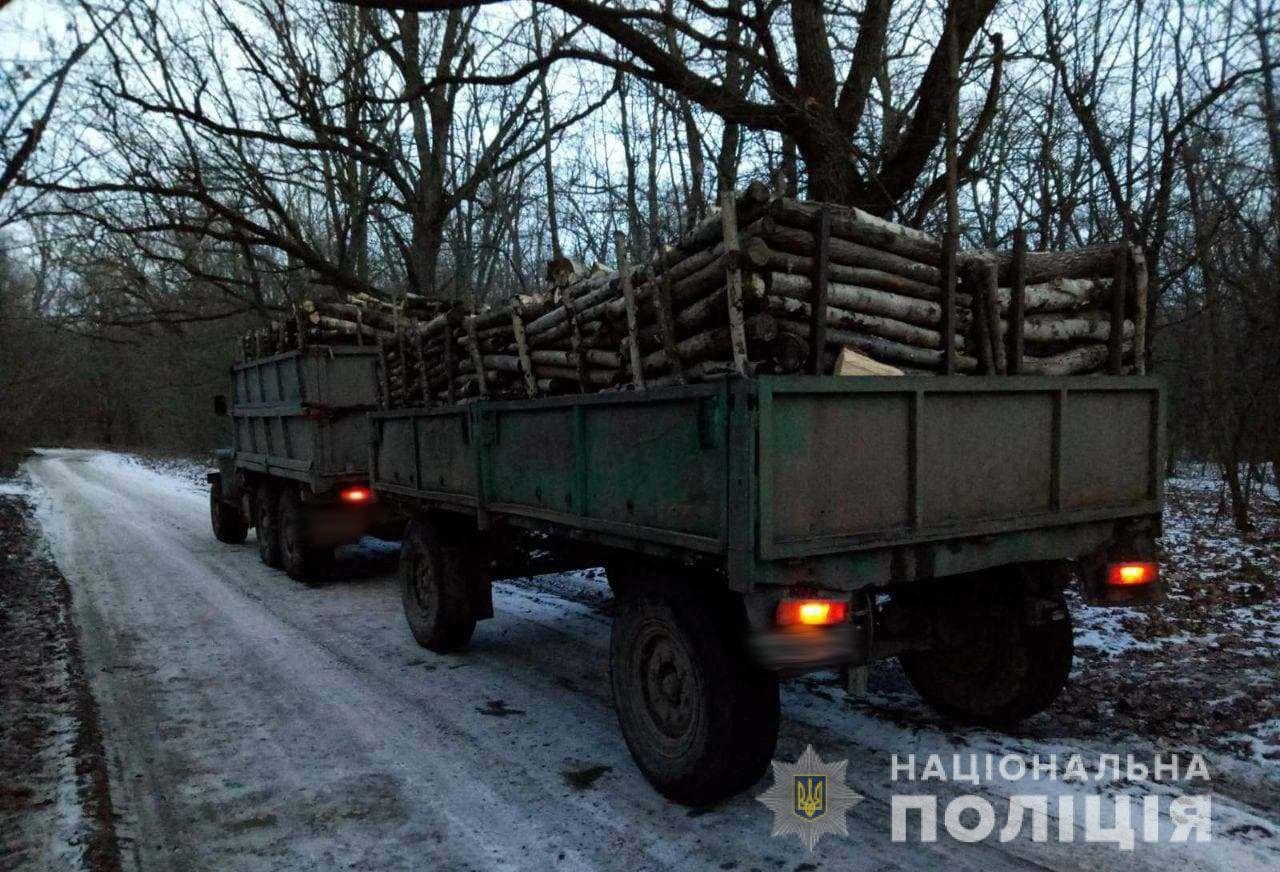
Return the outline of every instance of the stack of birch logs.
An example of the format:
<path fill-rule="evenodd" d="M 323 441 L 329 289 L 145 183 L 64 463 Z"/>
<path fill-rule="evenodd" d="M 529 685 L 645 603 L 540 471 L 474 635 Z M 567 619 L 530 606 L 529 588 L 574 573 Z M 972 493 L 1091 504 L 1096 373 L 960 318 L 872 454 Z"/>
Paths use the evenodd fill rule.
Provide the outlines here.
<path fill-rule="evenodd" d="M 241 354 L 246 359 L 294 350 L 307 345 L 362 345 L 375 346 L 382 342 L 396 339 L 399 334 L 412 330 L 417 324 L 457 305 L 410 294 L 395 302 L 386 301 L 367 293 L 352 293 L 342 300 L 308 299 L 294 307 L 291 317 L 272 320 L 267 326 L 250 331 L 240 338 Z"/>
<path fill-rule="evenodd" d="M 297 306 L 294 316 L 244 341 L 246 357 L 324 341 L 374 345 L 383 357 L 383 397 L 391 407 L 449 404 L 473 398 L 519 398 L 614 389 L 659 387 L 738 374 L 830 373 L 843 352 L 872 358 L 872 372 L 1063 375 L 1130 372 L 1134 348 L 1142 345 L 1146 273 L 1140 250 L 1124 243 L 1062 252 L 1028 252 L 1021 232 L 1016 233 L 1012 252 L 945 252 L 939 238 L 847 207 L 770 196 L 768 188 L 756 182 L 690 229 L 677 244 L 658 251 L 645 264 L 629 264 L 621 233 L 614 238 L 618 262 L 611 267 L 548 269 L 548 284 L 540 291 L 484 310 L 408 296 L 393 304 L 359 293 L 340 301 L 308 300 Z"/>
<path fill-rule="evenodd" d="M 1125 243 L 1097 246 L 1061 252 L 1027 252 L 1023 232 L 1015 231 L 1013 253 L 967 252 L 962 255 L 967 282 L 982 316 L 974 319 L 973 337 L 980 352 L 982 371 L 1006 374 L 1070 375 L 1103 373 L 1118 374 L 1142 370 L 1142 355 L 1134 353 L 1145 343 L 1147 268 L 1142 248 Z"/>

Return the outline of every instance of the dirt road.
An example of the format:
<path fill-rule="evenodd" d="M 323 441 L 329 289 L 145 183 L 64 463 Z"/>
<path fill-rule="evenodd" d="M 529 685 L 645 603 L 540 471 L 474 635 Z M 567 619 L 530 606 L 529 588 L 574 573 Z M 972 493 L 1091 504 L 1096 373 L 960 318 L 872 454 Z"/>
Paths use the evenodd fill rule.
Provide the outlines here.
<path fill-rule="evenodd" d="M 583 576 L 496 585 L 496 619 L 481 624 L 469 652 L 442 657 L 417 648 L 403 623 L 394 576 L 395 551 L 372 544 L 342 551 L 334 581 L 311 589 L 259 564 L 254 546 L 219 545 L 210 534 L 205 496 L 193 484 L 100 452 L 49 451 L 28 463 L 42 525 L 72 590 L 89 678 L 98 698 L 126 866 L 139 869 L 462 869 L 466 868 L 759 869 L 1086 868 L 1262 868 L 1276 861 L 1275 839 L 1235 839 L 1227 832 L 1242 821 L 1276 829 L 1251 809 L 1224 797 L 1215 808 L 1215 842 L 1202 845 L 1145 845 L 1123 852 L 1111 845 L 1032 843 L 1029 827 L 1013 842 L 956 843 L 944 833 L 932 845 L 890 840 L 890 813 L 890 755 L 1003 751 L 1097 754 L 1059 736 L 1050 741 L 980 732 L 942 732 L 926 720 L 893 723 L 868 713 L 819 680 L 792 683 L 784 693 L 783 733 L 777 757 L 794 760 L 810 742 L 825 760 L 848 758 L 850 786 L 868 798 L 849 813 L 849 837 L 826 837 L 811 855 L 794 839 L 770 838 L 771 814 L 754 799 L 772 780 L 715 809 L 693 811 L 668 803 L 652 791 L 632 764 L 616 725 L 607 683 L 608 595 Z M 1008 801 L 998 788 L 945 783 L 929 788 L 944 797 L 985 790 L 1003 823 Z"/>

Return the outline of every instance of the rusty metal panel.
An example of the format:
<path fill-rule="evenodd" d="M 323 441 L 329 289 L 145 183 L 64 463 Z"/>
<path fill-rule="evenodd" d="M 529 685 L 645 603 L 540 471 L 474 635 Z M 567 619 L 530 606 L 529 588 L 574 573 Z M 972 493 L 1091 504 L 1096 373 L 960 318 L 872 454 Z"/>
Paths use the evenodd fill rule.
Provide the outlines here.
<path fill-rule="evenodd" d="M 369 426 L 364 412 L 377 404 L 377 351 L 368 348 L 314 346 L 243 363 L 233 367 L 233 416 L 237 461 L 248 468 L 302 480 L 318 490 L 327 490 L 340 479 L 366 474 L 368 462 Z"/>
<path fill-rule="evenodd" d="M 538 409 L 509 410 L 495 413 L 482 437 L 491 443 L 486 447 L 487 461 L 493 470 L 488 497 L 491 501 L 581 515 L 581 507 L 574 502 L 574 485 L 576 462 L 573 407 L 563 406 Z"/>
<path fill-rule="evenodd" d="M 380 433 L 377 443 L 377 466 L 379 482 L 405 487 L 414 487 L 416 482 L 413 418 L 409 416 L 404 417 L 384 418 L 379 420 Z"/>
<path fill-rule="evenodd" d="M 921 478 L 924 525 L 997 519 L 1049 511 L 1053 437 L 1053 397 L 1047 393 L 975 393 L 965 394 L 926 395 L 922 427 Z"/>
<path fill-rule="evenodd" d="M 422 490 L 462 496 L 473 497 L 477 494 L 477 471 L 471 436 L 471 426 L 468 414 L 464 408 L 447 412 L 420 416 L 417 420 L 420 481 L 416 486 Z"/>
<path fill-rule="evenodd" d="M 283 361 L 279 368 L 280 395 L 286 399 L 301 399 L 299 378 L 300 370 L 296 360 Z"/>
<path fill-rule="evenodd" d="M 614 404 L 583 407 L 582 457 L 585 473 L 586 515 L 595 519 L 714 538 L 723 537 L 727 460 L 723 395 L 620 405 Z"/>
<path fill-rule="evenodd" d="M 903 557 L 925 553 L 904 549 L 935 542 L 1022 533 L 1037 529 L 1159 513 L 1163 410 L 1158 380 L 1147 378 L 1076 379 L 1072 378 L 931 377 L 861 378 L 766 377 L 758 380 L 758 558 L 766 561 L 895 547 Z"/>
<path fill-rule="evenodd" d="M 378 359 L 375 351 L 367 348 L 323 348 L 316 348 L 306 359 L 305 401 L 312 404 L 335 408 L 356 407 L 374 407 L 377 403 L 377 371 Z"/>
<path fill-rule="evenodd" d="M 910 424 L 911 394 L 869 395 L 852 400 L 846 395 L 785 395 L 775 395 L 772 402 L 773 452 L 770 465 L 774 475 L 768 487 L 776 537 L 784 540 L 831 536 L 904 525 L 910 521 Z"/>
<path fill-rule="evenodd" d="M 324 437 L 321 441 L 322 454 L 317 465 L 317 471 L 326 476 L 357 474 L 365 471 L 368 463 L 369 419 L 364 415 L 350 415 L 337 418 L 323 426 L 313 423 Z M 295 455 L 301 443 L 295 440 L 293 444 Z"/>
<path fill-rule="evenodd" d="M 1156 485 L 1151 476 L 1160 472 L 1160 465 L 1151 460 L 1158 444 L 1155 435 L 1159 398 L 1155 392 L 1088 391 L 1076 389 L 1069 393 L 1064 404 L 1062 430 L 1063 473 L 1061 496 L 1063 509 L 1118 505 L 1155 497 Z"/>

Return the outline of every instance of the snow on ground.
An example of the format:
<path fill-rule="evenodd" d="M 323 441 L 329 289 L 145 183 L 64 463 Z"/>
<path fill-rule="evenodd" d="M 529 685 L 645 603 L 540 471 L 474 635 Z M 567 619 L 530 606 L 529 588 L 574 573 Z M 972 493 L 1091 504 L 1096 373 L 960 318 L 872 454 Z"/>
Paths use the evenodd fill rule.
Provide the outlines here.
<path fill-rule="evenodd" d="M 110 804 L 105 795 L 107 777 L 96 717 L 70 612 L 71 594 L 38 537 L 24 480 L 0 481 L 0 773 L 0 869 L 112 869 L 117 852 L 110 821 Z"/>
<path fill-rule="evenodd" d="M 1167 482 L 1161 571 L 1169 594 L 1162 605 L 1139 609 L 1093 608 L 1077 603 L 1073 609 L 1077 627 L 1077 667 L 1070 696 L 1094 725 L 1088 732 L 1126 730 L 1163 739 L 1195 743 L 1276 769 L 1280 767 L 1280 525 L 1280 504 L 1263 492 L 1254 499 L 1256 530 L 1244 536 L 1237 534 L 1222 501 L 1222 482 L 1207 476 L 1187 474 Z"/>
<path fill-rule="evenodd" d="M 495 585 L 495 620 L 480 624 L 470 652 L 442 657 L 416 648 L 403 625 L 395 579 L 396 545 L 369 539 L 342 552 L 334 579 L 318 588 L 303 587 L 258 563 L 253 545 L 223 547 L 209 534 L 202 473 L 104 453 L 47 451 L 30 464 L 45 532 L 73 588 L 92 681 L 101 701 L 122 832 L 135 868 L 761 868 L 1084 868 L 1273 869 L 1280 863 L 1280 778 L 1274 757 L 1276 653 L 1260 648 L 1276 633 L 1274 529 L 1238 542 L 1217 521 L 1209 488 L 1171 486 L 1166 571 L 1173 597 L 1153 611 L 1075 608 L 1082 645 L 1073 686 L 1051 710 L 1010 733 L 963 728 L 940 719 L 918 700 L 894 662 L 875 667 L 866 696 L 847 697 L 831 673 L 787 682 L 777 759 L 795 759 L 808 743 L 826 760 L 848 759 L 851 787 L 868 798 L 849 814 L 850 838 L 826 838 L 811 856 L 791 842 L 769 838 L 769 817 L 753 799 L 770 781 L 712 809 L 687 810 L 664 801 L 647 786 L 627 755 L 610 704 L 606 666 L 611 596 L 599 570 L 503 580 Z M 943 801 L 972 791 L 993 802 L 1003 823 L 1011 796 L 1024 793 L 1099 797 L 1159 795 L 1166 801 L 1186 786 L 1115 779 L 1045 782 L 997 778 L 982 785 L 892 782 L 891 758 L 985 754 L 1082 758 L 1092 776 L 1104 754 L 1189 754 L 1207 752 L 1214 803 L 1211 843 L 1138 846 L 1132 853 L 1085 842 L 1078 816 L 1071 845 L 1031 842 L 1027 826 L 1015 841 L 896 843 L 889 838 L 890 801 L 898 793 L 937 793 Z"/>

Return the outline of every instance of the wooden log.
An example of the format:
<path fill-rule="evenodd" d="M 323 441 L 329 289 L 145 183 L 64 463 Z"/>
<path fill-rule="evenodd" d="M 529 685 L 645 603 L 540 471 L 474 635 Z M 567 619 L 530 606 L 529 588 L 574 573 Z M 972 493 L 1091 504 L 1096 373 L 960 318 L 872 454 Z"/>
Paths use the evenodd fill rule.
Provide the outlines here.
<path fill-rule="evenodd" d="M 941 306 L 937 303 L 903 296 L 884 291 L 830 281 L 828 288 L 828 304 L 851 311 L 880 315 L 923 326 L 938 328 L 941 321 Z M 807 300 L 812 298 L 812 282 L 808 277 L 782 273 L 769 273 L 764 276 L 766 287 L 770 294 Z M 963 329 L 963 324 L 957 323 L 957 329 Z"/>
<path fill-rule="evenodd" d="M 713 246 L 723 238 L 723 223 L 721 210 L 714 210 L 686 232 L 677 245 L 659 253 L 652 261 L 653 274 L 657 276 L 669 269 L 673 264 L 687 257 L 689 253 Z M 760 182 L 752 182 L 743 192 L 737 195 L 734 205 L 738 217 L 749 216 L 753 218 L 768 201 L 770 196 L 768 186 Z"/>
<path fill-rule="evenodd" d="M 828 273 L 831 281 L 889 291 L 906 296 L 935 301 L 940 301 L 942 297 L 941 283 L 936 285 L 920 282 L 880 270 L 831 262 L 828 266 Z M 791 273 L 809 276 L 813 275 L 814 263 L 811 257 L 771 249 L 766 240 L 758 237 L 750 237 L 743 244 L 743 256 L 759 268 L 774 272 Z M 958 294 L 956 300 L 958 306 L 967 307 L 972 303 L 966 295 Z"/>
<path fill-rule="evenodd" d="M 831 261 L 853 266 L 866 267 L 898 275 L 921 283 L 940 286 L 942 276 L 938 267 L 905 258 L 895 254 L 837 238 L 831 238 L 829 256 Z M 771 248 L 812 257 L 816 251 L 816 240 L 811 231 L 802 230 L 779 223 L 770 218 L 762 218 L 747 228 L 746 234 L 764 238 Z"/>
<path fill-rule="evenodd" d="M 644 376 L 639 344 L 639 318 L 635 290 L 631 280 L 629 260 L 627 254 L 626 240 L 624 234 L 617 232 L 614 237 L 615 247 L 619 262 L 618 269 L 621 280 L 627 327 L 627 357 L 633 386 L 639 389 L 644 389 Z"/>
<path fill-rule="evenodd" d="M 721 241 L 713 246 L 692 252 L 684 258 L 674 262 L 662 272 L 662 276 L 673 282 L 678 281 L 701 270 L 722 257 L 725 250 L 724 243 Z"/>
<path fill-rule="evenodd" d="M 1115 244 L 1107 244 L 1057 252 L 1028 252 L 1025 257 L 1025 281 L 1032 284 L 1063 278 L 1079 279 L 1108 277 L 1112 275 L 1116 249 L 1128 246 Z M 963 259 L 969 261 L 992 255 L 996 257 L 998 280 L 1001 286 L 1009 286 L 1012 282 L 1013 255 L 1009 252 L 995 252 L 976 251 L 965 253 Z"/>
<path fill-rule="evenodd" d="M 1048 312 L 1066 312 L 1088 307 L 1109 298 L 1111 283 L 1110 278 L 1101 280 L 1085 279 L 1057 279 L 1033 285 L 1025 285 L 1024 308 L 1025 313 Z M 1002 314 L 1007 314 L 1011 305 L 1012 289 L 1001 287 L 997 292 Z"/>
<path fill-rule="evenodd" d="M 1025 272 L 1026 240 L 1025 230 L 1020 226 L 1014 230 L 1014 248 L 1011 266 L 1012 277 L 1010 290 L 1006 356 L 1007 356 L 1007 372 L 1012 375 L 1020 375 L 1024 349 L 1024 340 L 1026 291 Z M 997 292 L 997 308 L 999 304 Z"/>
<path fill-rule="evenodd" d="M 394 338 L 394 333 L 367 325 L 362 325 L 353 320 L 347 320 L 318 313 L 309 314 L 308 320 L 312 325 L 325 330 L 354 337 L 359 336 L 372 340 Z"/>
<path fill-rule="evenodd" d="M 831 213 L 831 233 L 835 237 L 938 267 L 942 266 L 943 248 L 942 240 L 927 233 L 882 219 L 856 208 L 798 201 L 784 198 L 773 201 L 767 209 L 768 214 L 780 222 L 802 229 L 816 227 L 817 213 L 824 208 Z"/>
<path fill-rule="evenodd" d="M 1110 351 L 1108 344 L 1100 343 L 1081 346 L 1051 357 L 1040 357 L 1028 356 L 1024 362 L 1024 370 L 1029 374 L 1056 376 L 1073 375 L 1097 370 L 1108 362 Z"/>
<path fill-rule="evenodd" d="M 676 375 L 676 368 L 669 365 L 672 361 L 692 363 L 713 358 L 725 358 L 732 352 L 729 328 L 727 324 L 688 338 L 677 343 L 672 354 L 665 348 L 645 356 L 643 363 L 647 373 L 670 369 Z M 757 314 L 747 319 L 744 325 L 748 342 L 769 342 L 777 333 L 777 322 L 771 315 Z"/>
<path fill-rule="evenodd" d="M 725 281 L 728 321 L 732 358 L 739 373 L 746 374 L 748 361 L 741 268 L 739 254 L 738 229 L 734 198 L 731 193 L 725 193 L 721 200 L 723 239 L 727 259 Z"/>
<path fill-rule="evenodd" d="M 856 333 L 845 329 L 828 329 L 827 338 L 828 346 L 851 346 L 881 361 L 898 362 L 936 372 L 940 371 L 943 352 L 939 349 L 925 349 L 889 340 L 882 337 Z M 785 321 L 778 319 L 778 329 L 792 332 L 802 337 L 807 336 L 807 324 L 801 321 Z M 978 368 L 978 361 L 966 355 L 957 355 L 956 364 L 959 372 L 972 372 Z"/>
<path fill-rule="evenodd" d="M 814 263 L 814 271 L 811 278 L 813 288 L 810 317 L 810 357 L 807 368 L 811 374 L 820 374 L 826 347 L 829 265 L 829 250 L 832 227 L 832 218 L 830 210 L 821 207 L 814 216 L 816 244 Z"/>
<path fill-rule="evenodd" d="M 620 371 L 589 368 L 565 368 L 542 365 L 534 365 L 540 378 L 551 378 L 575 382 L 579 385 L 585 385 L 584 391 L 594 388 L 608 387 L 616 384 L 621 375 Z"/>
<path fill-rule="evenodd" d="M 454 308 L 434 316 L 424 324 L 422 328 L 429 337 L 446 337 L 451 335 L 453 331 L 466 315 L 461 308 Z"/>
<path fill-rule="evenodd" d="M 1024 333 L 1026 341 L 1036 343 L 1063 342 L 1109 342 L 1112 335 L 1111 315 L 1107 313 L 1078 313 L 1070 316 L 1050 315 L 1037 315 L 1027 317 L 1024 323 Z M 1132 339 L 1135 334 L 1135 322 L 1126 319 L 1122 323 L 1121 339 Z"/>
<path fill-rule="evenodd" d="M 378 309 L 372 309 L 355 303 L 324 300 L 305 300 L 300 303 L 301 310 L 308 315 L 319 314 L 370 325 L 392 332 L 397 328 L 413 326 L 414 320 L 405 318 L 397 318 L 393 313 Z"/>
<path fill-rule="evenodd" d="M 449 404 L 454 404 L 458 399 L 458 395 L 455 389 L 455 383 L 457 376 L 457 359 L 455 349 L 455 343 L 451 335 L 447 333 L 444 346 L 444 361 L 446 384 L 446 398 Z"/>
<path fill-rule="evenodd" d="M 380 403 L 381 407 L 385 409 L 391 407 L 391 390 L 389 368 L 385 353 L 385 345 L 381 342 L 377 342 L 379 365 L 378 364 L 379 378 L 379 383 L 381 388 Z"/>
<path fill-rule="evenodd" d="M 983 375 L 995 374 L 995 362 L 992 354 L 991 317 L 988 311 L 989 299 L 983 289 L 981 281 L 977 280 L 974 274 L 981 261 L 971 261 L 965 269 L 967 282 L 974 288 L 973 314 L 969 338 L 977 354 L 978 370 Z"/>
<path fill-rule="evenodd" d="M 811 347 L 811 342 L 793 333 L 780 331 L 773 339 L 764 344 L 764 355 L 759 353 L 759 342 L 753 350 L 752 357 L 763 361 L 762 365 L 765 370 L 777 374 L 792 374 L 810 371 L 814 354 Z M 825 371 L 825 363 L 828 356 L 824 352 L 818 359 L 818 371 Z"/>
<path fill-rule="evenodd" d="M 413 343 L 416 353 L 416 362 L 418 370 L 418 377 L 421 394 L 422 404 L 428 407 L 432 405 L 433 398 L 427 374 L 428 362 L 424 347 L 424 338 L 422 332 L 418 330 L 413 330 Z"/>
<path fill-rule="evenodd" d="M 517 304 L 512 307 L 510 315 L 513 337 L 525 384 L 526 394 L 529 398 L 537 396 L 537 379 L 532 366 L 530 354 L 524 327 L 523 308 L 521 304 Z"/>
<path fill-rule="evenodd" d="M 562 302 L 538 318 L 526 323 L 526 333 L 532 339 L 538 335 L 559 325 L 566 323 L 569 319 L 569 309 Z M 575 309 L 585 311 L 599 303 L 609 300 L 617 294 L 611 280 L 595 285 L 587 292 L 579 296 L 570 297 L 570 301 Z"/>
<path fill-rule="evenodd" d="M 565 295 L 561 301 L 567 312 L 570 329 L 571 347 L 575 366 L 577 373 L 580 392 L 587 392 L 590 386 L 587 376 L 587 368 L 583 353 L 585 349 L 583 341 L 582 324 L 577 311 L 577 304 L 571 295 Z"/>
<path fill-rule="evenodd" d="M 974 266 L 974 275 L 976 283 L 975 293 L 980 293 L 983 297 L 983 313 L 987 321 L 986 330 L 991 346 L 991 355 L 993 371 L 998 374 L 1005 374 L 1007 370 L 1005 349 L 1001 327 L 997 289 L 996 267 L 993 259 L 985 258 L 976 262 Z"/>
<path fill-rule="evenodd" d="M 941 336 L 954 336 L 956 332 L 958 285 L 958 268 L 957 259 L 958 235 L 955 230 L 954 210 L 950 208 L 952 198 L 948 197 L 947 231 L 944 235 L 941 265 L 941 290 L 939 326 Z M 941 363 L 941 374 L 952 375 L 956 372 L 955 342 L 947 341 L 939 346 L 943 352 Z"/>
<path fill-rule="evenodd" d="M 900 376 L 904 374 L 902 369 L 878 361 L 862 353 L 851 347 L 847 346 L 842 348 L 835 365 L 833 374 L 841 377 L 858 376 Z"/>
<path fill-rule="evenodd" d="M 1107 368 L 1110 375 L 1120 375 L 1123 368 L 1123 331 L 1126 313 L 1127 295 L 1129 272 L 1129 249 L 1127 245 L 1116 249 L 1113 258 L 1113 280 L 1110 310 L 1111 317 L 1108 344 L 1109 351 Z"/>
<path fill-rule="evenodd" d="M 879 336 L 906 344 L 928 349 L 942 349 L 942 335 L 939 331 L 884 317 L 859 313 L 829 306 L 826 311 L 826 323 L 829 328 L 834 327 Z M 811 323 L 813 307 L 800 299 L 768 296 L 765 301 L 766 311 L 784 319 Z M 953 346 L 963 347 L 963 339 L 954 336 Z"/>
<path fill-rule="evenodd" d="M 293 314 L 297 339 L 297 347 L 301 349 L 305 348 L 307 344 L 307 324 L 301 311 L 295 306 L 293 310 Z"/>
<path fill-rule="evenodd" d="M 1139 375 L 1146 375 L 1146 345 L 1149 281 L 1145 250 L 1135 243 L 1131 248 L 1131 257 L 1133 269 L 1133 324 L 1134 372 Z M 1273 474 L 1280 477 L 1280 466 L 1273 465 Z"/>
<path fill-rule="evenodd" d="M 536 350 L 530 353 L 531 362 L 537 365 L 547 365 L 573 368 L 577 365 L 571 351 L 555 350 Z M 595 368 L 618 369 L 622 367 L 623 357 L 620 353 L 599 349 L 585 349 L 582 353 L 585 360 L 588 365 Z"/>
<path fill-rule="evenodd" d="M 737 373 L 735 365 L 732 361 L 708 360 L 696 363 L 687 368 L 686 381 L 709 381 L 724 378 Z M 649 380 L 649 387 L 663 387 L 678 384 L 672 376 L 659 376 Z"/>
<path fill-rule="evenodd" d="M 660 278 L 656 283 L 653 305 L 663 349 L 656 353 L 662 355 L 660 364 L 650 364 L 651 355 L 642 362 L 642 368 L 647 371 L 651 368 L 667 368 L 678 384 L 683 383 L 681 351 L 677 345 L 669 288 L 665 280 Z"/>
<path fill-rule="evenodd" d="M 712 291 L 702 298 L 674 313 L 674 325 L 677 339 L 702 331 L 717 318 L 727 323 L 727 297 L 724 286 Z M 767 294 L 763 278 L 759 274 L 749 273 L 743 276 L 744 311 L 753 312 L 759 309 Z M 643 327 L 638 334 L 642 350 L 661 343 L 660 325 L 655 322 Z"/>

